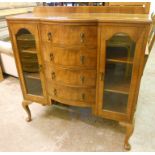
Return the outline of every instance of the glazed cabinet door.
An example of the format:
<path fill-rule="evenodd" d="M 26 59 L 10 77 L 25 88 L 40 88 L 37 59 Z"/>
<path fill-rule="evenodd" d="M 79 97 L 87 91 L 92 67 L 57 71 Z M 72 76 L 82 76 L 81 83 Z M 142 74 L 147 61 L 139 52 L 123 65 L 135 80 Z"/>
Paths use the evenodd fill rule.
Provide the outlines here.
<path fill-rule="evenodd" d="M 11 24 L 10 26 L 10 30 L 12 37 L 13 44 L 17 67 L 18 68 L 19 76 L 21 84 L 24 97 L 24 99 L 32 101 L 40 102 L 45 104 L 46 102 L 46 97 L 45 84 L 43 70 L 43 64 L 41 58 L 39 40 L 38 28 L 37 24 Z"/>
<path fill-rule="evenodd" d="M 98 61 L 99 61 L 98 68 L 98 79 L 97 106 L 98 114 L 104 117 L 120 121 L 130 121 L 131 117 L 132 109 L 135 103 L 137 85 L 138 81 L 139 71 L 139 63 L 144 53 L 142 53 L 143 35 L 145 31 L 143 27 L 138 27 L 131 25 L 132 26 L 120 25 L 104 25 L 100 27 L 100 45 Z"/>

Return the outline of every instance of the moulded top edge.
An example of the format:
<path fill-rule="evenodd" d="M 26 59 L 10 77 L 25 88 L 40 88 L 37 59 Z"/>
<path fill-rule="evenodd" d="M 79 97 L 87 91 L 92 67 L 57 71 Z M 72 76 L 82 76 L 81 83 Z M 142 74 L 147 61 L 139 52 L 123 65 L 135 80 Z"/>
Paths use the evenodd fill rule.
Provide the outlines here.
<path fill-rule="evenodd" d="M 69 13 L 65 14 L 57 13 L 49 16 L 41 14 L 41 15 L 30 14 L 26 14 L 10 16 L 6 18 L 9 21 L 16 21 L 14 20 L 20 21 L 18 20 L 26 21 L 30 20 L 30 21 L 34 20 L 35 21 L 45 21 L 58 22 L 62 23 L 63 22 L 100 22 L 114 22 L 119 23 L 117 22 L 132 23 L 151 23 L 151 19 L 149 15 L 143 14 L 129 14 L 111 13 Z"/>

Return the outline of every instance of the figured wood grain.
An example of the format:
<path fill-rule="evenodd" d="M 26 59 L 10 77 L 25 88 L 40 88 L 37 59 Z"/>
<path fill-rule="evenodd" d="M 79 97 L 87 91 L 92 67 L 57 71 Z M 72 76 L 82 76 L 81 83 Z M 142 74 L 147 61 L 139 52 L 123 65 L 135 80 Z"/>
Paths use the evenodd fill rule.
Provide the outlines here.
<path fill-rule="evenodd" d="M 70 87 L 57 84 L 52 83 L 54 82 L 48 81 L 48 89 L 47 87 L 49 95 L 52 96 L 53 99 L 57 100 L 57 98 L 62 100 L 62 103 L 67 104 L 67 102 L 65 101 L 76 102 L 76 105 L 74 102 L 73 104 L 77 106 L 80 106 L 82 101 L 82 104 L 86 106 L 89 105 L 94 104 L 95 102 L 95 89 L 93 88 L 82 88 Z M 63 100 L 64 98 L 64 102 Z"/>
<path fill-rule="evenodd" d="M 140 87 L 141 79 L 141 78 L 143 74 L 145 63 L 145 58 L 144 60 L 145 55 L 145 51 L 148 38 L 150 30 L 150 25 L 148 25 L 144 27 L 144 32 L 142 33 L 143 37 L 141 37 L 141 45 L 138 51 L 140 51 L 137 53 L 139 53 L 137 57 L 137 60 L 136 61 L 140 60 L 139 59 L 138 57 L 141 57 L 141 61 L 139 63 L 138 76 L 136 77 L 137 79 L 137 84 L 135 90 L 136 91 L 132 94 L 133 96 L 132 100 L 129 102 L 131 103 L 128 107 L 128 111 L 129 115 L 128 115 L 130 122 L 132 122 L 134 118 L 134 114 L 136 110 L 138 97 Z"/>
<path fill-rule="evenodd" d="M 105 109 L 103 109 L 103 105 L 105 104 L 103 101 L 104 89 L 106 89 L 105 82 L 104 84 L 105 81 L 104 76 L 102 80 L 99 77 L 98 80 L 98 86 L 99 91 L 97 95 L 97 106 L 99 115 L 105 116 L 107 118 L 112 118 L 117 120 L 126 119 L 130 116 L 131 112 L 129 107 L 133 104 L 132 101 L 133 97 L 134 99 L 134 94 L 136 90 L 137 80 L 139 67 L 139 63 L 138 59 L 140 58 L 139 52 L 141 51 L 142 53 L 141 46 L 142 42 L 144 33 L 145 31 L 144 27 L 139 25 L 132 25 L 128 26 L 125 24 L 112 24 L 114 25 L 108 24 L 101 24 L 101 31 L 100 29 L 101 37 L 101 41 L 102 39 L 100 50 L 99 64 L 97 69 L 99 73 L 103 73 L 103 75 L 105 75 L 106 53 L 106 40 L 108 40 L 115 34 L 117 34 L 117 32 L 120 32 L 128 34 L 132 40 L 136 42 L 135 54 L 133 62 L 132 78 L 131 80 L 129 92 L 128 103 L 126 117 L 125 117 L 120 113 L 109 111 L 108 111 Z M 107 87 L 108 89 L 108 84 Z M 118 115 L 117 117 L 115 116 Z"/>
<path fill-rule="evenodd" d="M 45 66 L 45 72 L 47 79 L 49 79 L 54 82 L 63 85 L 69 85 L 77 87 L 95 87 L 96 83 L 96 70 L 94 69 L 89 69 L 91 70 L 85 69 L 81 70 L 81 69 L 78 70 L 74 69 L 68 70 L 70 69 L 65 69 L 61 67 L 55 66 L 48 63 Z"/>
<path fill-rule="evenodd" d="M 43 71 L 40 72 L 40 76 L 42 85 L 43 92 L 43 96 L 38 96 L 30 94 L 27 93 L 27 90 L 25 80 L 24 78 L 22 66 L 20 56 L 20 50 L 17 43 L 16 35 L 20 29 L 24 28 L 30 31 L 30 33 L 34 35 L 35 37 L 36 48 L 38 60 L 38 61 L 41 65 L 42 63 L 40 52 L 39 36 L 38 31 L 37 24 L 33 24 L 30 22 L 31 23 L 23 24 L 24 23 L 16 24 L 12 24 L 8 23 L 9 25 L 9 29 L 13 46 L 13 50 L 15 57 L 15 59 L 19 76 L 20 81 L 23 95 L 25 100 L 31 101 L 35 101 L 42 104 L 48 104 L 47 101 L 46 91 L 45 87 L 45 83 Z"/>
<path fill-rule="evenodd" d="M 41 23 L 48 24 L 53 24 L 52 21 L 55 24 L 63 23 L 65 25 L 71 25 L 77 23 L 84 23 L 85 25 L 89 25 L 93 23 L 93 25 L 98 23 L 99 22 L 110 23 L 108 22 L 119 23 L 151 23 L 151 19 L 149 15 L 147 14 L 129 14 L 111 13 L 84 13 L 86 14 L 78 13 L 65 14 L 59 13 L 54 13 L 56 14 L 47 15 L 39 14 L 41 15 L 29 14 L 25 14 L 13 16 L 6 17 L 8 18 L 5 18 L 11 22 L 19 23 L 22 19 L 23 22 L 21 23 L 27 23 L 25 22 L 30 21 L 33 23 L 41 21 Z M 49 21 L 51 21 L 51 23 L 46 23 Z"/>
<path fill-rule="evenodd" d="M 93 89 L 95 92 L 96 78 L 96 65 L 97 63 L 96 59 L 97 55 L 96 49 L 97 45 L 97 29 L 96 25 L 92 26 L 92 25 L 78 24 L 74 25 L 63 25 L 65 24 L 60 25 L 52 23 L 52 25 L 46 24 L 41 24 L 41 28 L 42 42 L 44 43 L 43 52 L 43 56 L 45 64 L 45 71 L 46 79 L 50 85 L 57 85 L 58 88 L 54 88 L 52 87 L 48 88 L 48 94 L 52 95 L 51 91 L 58 91 L 60 95 L 53 95 L 52 99 L 59 100 L 65 100 L 61 103 L 67 103 L 64 101 L 74 102 L 74 105 L 78 106 L 83 105 L 87 106 L 89 102 L 94 104 L 94 100 L 89 100 L 87 92 L 89 93 L 89 89 Z M 84 93 L 79 96 L 80 91 Z M 93 98 L 96 97 L 94 93 Z M 84 99 L 86 95 L 88 98 Z"/>
<path fill-rule="evenodd" d="M 97 52 L 96 54 L 96 49 L 90 49 L 86 47 L 87 48 L 79 48 L 79 47 L 71 49 L 58 47 L 54 47 L 48 44 L 49 43 L 44 43 L 43 52 L 44 57 L 44 61 L 49 62 L 52 64 L 53 64 L 64 67 L 85 67 L 93 69 L 96 68 L 97 60 L 96 61 Z"/>
<path fill-rule="evenodd" d="M 124 122 L 128 124 L 132 125 L 134 113 L 138 96 L 140 81 L 143 71 L 145 49 L 151 21 L 149 15 L 145 14 L 133 14 L 136 13 L 146 13 L 147 8 L 137 7 L 128 7 L 129 11 L 125 11 L 125 7 L 119 7 L 99 7 L 95 11 L 96 7 L 77 7 L 73 8 L 57 7 L 58 8 L 40 7 L 35 9 L 35 13 L 9 17 L 7 19 L 11 36 L 17 66 L 24 99 L 28 101 L 35 101 L 42 104 L 50 104 L 52 99 L 64 104 L 76 106 L 90 107 L 93 109 L 93 113 L 101 117 Z M 118 86 L 116 82 L 106 85 L 104 83 L 105 79 L 106 49 L 106 43 L 111 37 L 118 33 L 126 33 L 136 44 L 134 58 L 129 61 L 123 58 L 109 59 L 110 63 L 130 63 L 133 68 L 132 72 L 131 83 L 121 82 Z M 35 41 L 37 46 L 36 50 L 38 55 L 38 61 L 41 66 L 40 79 L 43 84 L 44 96 L 36 96 L 31 94 L 27 94 L 19 54 L 19 50 L 17 45 L 16 36 L 17 32 L 22 28 L 28 29 L 35 37 Z M 128 97 L 127 107 L 124 113 L 107 110 L 103 108 L 105 103 L 103 101 L 104 93 L 104 89 L 110 91 L 118 91 L 115 93 L 125 93 Z M 132 132 L 127 132 L 125 142 L 125 144 L 128 144 L 128 140 Z M 63 13 L 59 13 L 61 9 Z M 40 12 L 44 10 L 44 14 Z M 114 13 L 106 13 L 109 11 Z M 124 14 L 126 13 L 134 13 L 132 14 Z"/>
<path fill-rule="evenodd" d="M 96 41 L 97 35 L 97 27 L 95 26 L 79 26 L 81 25 L 75 26 L 77 25 L 73 26 L 56 24 L 57 25 L 49 25 L 45 24 L 47 25 L 41 25 L 42 36 L 43 41 L 47 41 L 51 43 L 52 44 L 60 45 L 65 46 L 70 46 L 74 45 L 79 46 L 85 46 L 96 47 L 97 43 Z M 51 34 L 51 39 L 49 38 L 48 34 Z"/>

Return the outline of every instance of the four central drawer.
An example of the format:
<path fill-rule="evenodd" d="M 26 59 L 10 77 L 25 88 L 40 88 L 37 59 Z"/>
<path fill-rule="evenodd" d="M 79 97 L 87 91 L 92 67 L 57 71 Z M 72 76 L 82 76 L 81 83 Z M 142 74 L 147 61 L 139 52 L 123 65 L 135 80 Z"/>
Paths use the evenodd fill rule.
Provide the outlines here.
<path fill-rule="evenodd" d="M 96 49 L 89 49 L 88 47 L 78 48 L 80 47 L 75 48 L 71 48 L 57 47 L 51 47 L 51 45 L 44 45 L 45 49 L 43 50 L 44 58 L 45 61 L 50 62 L 56 65 L 65 66 L 81 67 L 96 68 L 96 60 L 97 62 L 96 53 Z"/>
<path fill-rule="evenodd" d="M 48 89 L 49 95 L 53 97 L 52 98 L 64 99 L 64 102 L 69 100 L 73 102 L 82 102 L 91 104 L 95 103 L 95 89 L 81 88 L 70 87 L 58 85 L 54 83 L 51 84 L 54 85 L 50 88 L 49 86 Z"/>
<path fill-rule="evenodd" d="M 59 84 L 66 85 L 71 85 L 77 87 L 95 87 L 96 83 L 96 70 L 94 69 L 85 69 L 85 68 L 80 70 L 78 69 L 68 69 L 52 65 L 48 63 L 48 64 L 45 65 L 45 70 L 46 78 L 50 80 Z"/>
<path fill-rule="evenodd" d="M 50 42 L 53 44 L 66 45 L 70 46 L 75 45 L 85 45 L 91 47 L 96 47 L 97 43 L 96 41 L 97 39 L 97 27 L 95 26 L 88 26 L 70 25 L 64 25 L 58 24 L 60 25 L 43 25 L 41 28 L 42 36 L 42 40 L 46 42 Z"/>
<path fill-rule="evenodd" d="M 96 77 L 97 55 L 97 47 L 96 49 L 97 41 L 96 43 L 97 37 L 97 30 L 96 26 L 66 25 L 58 25 L 53 24 L 49 25 L 41 25 L 42 44 L 43 42 L 42 51 L 43 57 L 45 65 L 45 75 L 48 82 L 47 90 L 52 99 L 68 104 L 69 100 L 72 105 L 81 106 L 90 106 L 95 102 L 96 92 L 95 94 L 96 82 Z"/>

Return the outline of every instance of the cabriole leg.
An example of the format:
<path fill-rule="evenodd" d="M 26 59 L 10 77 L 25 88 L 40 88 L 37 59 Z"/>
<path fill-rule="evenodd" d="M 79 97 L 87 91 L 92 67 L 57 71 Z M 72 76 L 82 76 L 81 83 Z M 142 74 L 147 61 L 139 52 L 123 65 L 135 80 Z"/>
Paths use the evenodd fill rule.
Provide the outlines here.
<path fill-rule="evenodd" d="M 130 123 L 132 124 L 128 123 L 123 123 L 125 122 L 122 123 L 121 121 L 120 125 L 124 126 L 126 129 L 126 134 L 124 142 L 124 147 L 126 150 L 130 150 L 131 149 L 131 145 L 129 144 L 129 140 L 133 132 L 134 128 L 134 124 Z"/>
<path fill-rule="evenodd" d="M 129 139 L 131 136 L 133 132 L 134 126 L 133 128 L 133 124 L 127 124 L 126 127 L 126 134 L 124 143 L 124 147 L 126 150 L 130 150 L 131 149 L 131 145 L 129 143 Z"/>
<path fill-rule="evenodd" d="M 31 113 L 28 105 L 31 103 L 29 101 L 25 101 L 25 99 L 22 103 L 22 105 L 28 116 L 26 119 L 27 122 L 30 122 L 32 120 L 31 117 Z"/>

